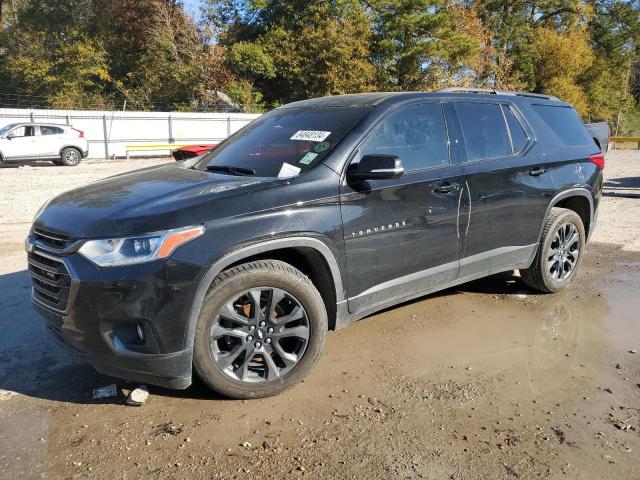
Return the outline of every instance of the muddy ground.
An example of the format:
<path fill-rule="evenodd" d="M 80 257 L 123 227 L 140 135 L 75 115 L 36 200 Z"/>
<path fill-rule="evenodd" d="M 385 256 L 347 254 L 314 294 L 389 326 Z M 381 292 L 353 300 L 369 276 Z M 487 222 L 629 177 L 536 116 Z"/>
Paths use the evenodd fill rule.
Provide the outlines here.
<path fill-rule="evenodd" d="M 143 407 L 126 407 L 122 402 L 130 385 L 117 380 L 121 395 L 114 399 L 92 400 L 92 389 L 114 382 L 76 360 L 46 337 L 42 323 L 31 307 L 22 242 L 38 206 L 55 193 L 122 171 L 158 162 L 150 161 L 87 162 L 74 169 L 47 166 L 0 170 L 0 224 L 5 235 L 0 250 L 0 478 L 249 478 L 484 479 L 521 478 L 640 479 L 640 152 L 613 152 L 607 156 L 606 189 L 597 229 L 576 282 L 559 295 L 539 295 L 524 288 L 517 275 L 506 274 L 467 284 L 369 317 L 346 329 L 330 334 L 323 359 L 305 382 L 281 396 L 248 402 L 224 400 L 197 384 L 182 393 L 151 387 L 151 396 Z"/>

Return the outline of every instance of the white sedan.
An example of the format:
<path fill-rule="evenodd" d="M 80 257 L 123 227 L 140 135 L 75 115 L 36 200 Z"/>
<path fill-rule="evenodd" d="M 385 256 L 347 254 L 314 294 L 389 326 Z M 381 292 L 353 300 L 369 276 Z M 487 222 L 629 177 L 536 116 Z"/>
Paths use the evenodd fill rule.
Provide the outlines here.
<path fill-rule="evenodd" d="M 88 142 L 83 132 L 68 125 L 32 123 L 12 123 L 0 129 L 0 162 L 44 160 L 49 160 L 57 165 L 74 166 L 78 165 L 82 159 L 88 155 Z"/>

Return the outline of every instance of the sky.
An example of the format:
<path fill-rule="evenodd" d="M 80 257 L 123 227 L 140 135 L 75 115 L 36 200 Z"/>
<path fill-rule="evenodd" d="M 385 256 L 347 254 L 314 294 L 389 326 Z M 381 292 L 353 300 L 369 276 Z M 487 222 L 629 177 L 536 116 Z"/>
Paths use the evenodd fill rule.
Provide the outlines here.
<path fill-rule="evenodd" d="M 184 5 L 186 12 L 195 17 L 198 13 L 199 8 L 200 0 L 183 0 Z"/>

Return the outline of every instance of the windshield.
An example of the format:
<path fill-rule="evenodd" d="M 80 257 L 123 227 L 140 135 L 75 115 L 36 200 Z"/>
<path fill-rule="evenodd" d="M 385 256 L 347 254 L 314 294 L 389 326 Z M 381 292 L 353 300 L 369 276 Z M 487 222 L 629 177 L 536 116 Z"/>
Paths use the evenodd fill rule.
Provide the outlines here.
<path fill-rule="evenodd" d="M 5 134 L 19 124 L 12 123 L 14 124 L 9 124 L 5 126 L 0 129 L 0 136 L 6 135 Z"/>
<path fill-rule="evenodd" d="M 321 162 L 369 110 L 368 108 L 341 107 L 301 107 L 277 109 L 257 119 L 236 133 L 226 141 L 203 157 L 194 168 L 223 174 L 286 178 L 295 176 Z"/>

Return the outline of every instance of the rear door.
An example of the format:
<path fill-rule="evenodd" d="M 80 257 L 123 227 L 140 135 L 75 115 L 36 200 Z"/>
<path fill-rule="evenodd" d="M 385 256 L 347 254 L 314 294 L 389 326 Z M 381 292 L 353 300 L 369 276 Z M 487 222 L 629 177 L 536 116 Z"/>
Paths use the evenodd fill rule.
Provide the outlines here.
<path fill-rule="evenodd" d="M 464 142 L 463 170 L 465 177 L 461 212 L 462 234 L 464 245 L 460 267 L 460 277 L 464 278 L 498 272 L 528 262 L 535 253 L 541 227 L 554 186 L 542 149 L 533 140 L 533 135 L 516 108 L 508 103 L 472 102 L 454 102 Z"/>
<path fill-rule="evenodd" d="M 41 158 L 52 158 L 60 156 L 60 151 L 64 143 L 65 130 L 61 127 L 45 125 L 39 125 L 40 134 L 37 141 L 39 154 Z"/>
<path fill-rule="evenodd" d="M 357 163 L 362 156 L 372 154 L 397 155 L 403 163 L 405 174 L 400 179 L 368 181 L 352 185 L 345 180 L 341 189 L 341 203 L 346 253 L 349 310 L 353 313 L 362 313 L 415 296 L 456 278 L 458 266 L 457 212 L 460 189 L 460 167 L 451 163 L 446 123 L 441 103 L 426 103 L 402 107 L 391 112 L 374 127 L 360 145 L 350 164 Z"/>

